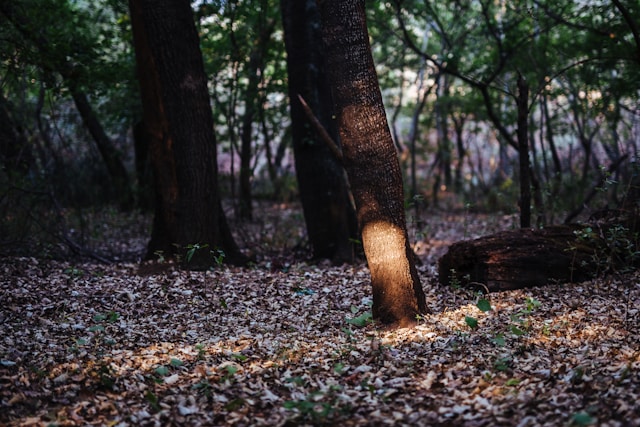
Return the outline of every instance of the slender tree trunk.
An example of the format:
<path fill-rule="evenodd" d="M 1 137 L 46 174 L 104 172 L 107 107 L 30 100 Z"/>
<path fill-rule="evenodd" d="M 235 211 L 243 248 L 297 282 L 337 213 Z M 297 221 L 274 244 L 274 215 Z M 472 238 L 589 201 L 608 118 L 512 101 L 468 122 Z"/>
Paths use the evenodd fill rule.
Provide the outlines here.
<path fill-rule="evenodd" d="M 517 135 L 519 156 L 520 176 L 520 224 L 521 228 L 529 228 L 531 225 L 531 193 L 530 164 L 528 134 L 528 102 L 529 88 L 528 84 L 522 75 L 519 75 L 517 82 L 518 89 L 517 102 L 518 119 L 517 120 Z"/>
<path fill-rule="evenodd" d="M 335 106 L 339 132 L 343 146 L 344 164 L 349 177 L 357 209 L 358 220 L 362 231 L 363 246 L 370 271 L 373 291 L 373 316 L 384 324 L 406 326 L 415 323 L 417 314 L 426 313 L 426 301 L 415 266 L 415 262 L 407 237 L 402 178 L 399 163 L 388 125 L 371 53 L 365 15 L 364 0 L 327 0 L 319 2 L 323 27 L 323 38 L 326 49 L 327 64 Z"/>
<path fill-rule="evenodd" d="M 207 88 L 207 80 L 190 3 L 180 0 L 129 0 L 145 124 L 150 136 L 151 156 L 156 188 L 156 208 L 151 240 L 148 249 L 148 257 L 161 250 L 167 255 L 178 254 L 188 268 L 206 268 L 215 264 L 216 250 L 223 250 L 228 262 L 242 262 L 243 258 L 234 243 L 225 220 L 218 194 L 215 136 L 213 132 L 213 120 Z"/>
<path fill-rule="evenodd" d="M 457 166 L 455 170 L 454 187 L 454 192 L 459 195 L 463 189 L 463 174 L 462 176 L 464 162 L 466 155 L 466 151 L 464 143 L 464 126 L 467 118 L 463 115 L 457 118 L 452 114 L 452 123 L 453 121 L 456 137 L 457 161 Z"/>
<path fill-rule="evenodd" d="M 70 91 L 75 104 L 86 127 L 93 138 L 100 154 L 105 163 L 109 175 L 115 187 L 115 192 L 118 196 L 121 207 L 125 210 L 133 209 L 134 199 L 129 177 L 119 154 L 112 141 L 108 136 L 95 114 L 86 94 L 75 88 L 72 82 Z"/>
<path fill-rule="evenodd" d="M 262 28 L 254 42 L 254 47 L 250 54 L 247 70 L 248 84 L 245 96 L 245 109 L 242 121 L 240 156 L 240 183 L 239 218 L 252 220 L 253 213 L 251 184 L 253 176 L 253 169 L 251 163 L 253 156 L 253 131 L 255 120 L 260 108 L 259 103 L 259 86 L 263 69 L 266 50 L 275 26 L 275 21 L 269 21 L 261 22 Z M 263 13 L 267 13 L 265 5 L 262 6 Z"/>
<path fill-rule="evenodd" d="M 330 90 L 325 69 L 319 11 L 315 0 L 281 0 L 287 56 L 290 104 L 292 123 L 292 135 L 297 177 L 307 230 L 314 258 L 327 258 L 337 262 L 353 262 L 354 254 L 352 239 L 358 239 L 356 214 L 350 200 L 350 196 L 344 168 L 305 116 L 298 95 L 302 96 L 320 123 L 334 142 L 338 142 L 338 134 L 333 112 Z"/>

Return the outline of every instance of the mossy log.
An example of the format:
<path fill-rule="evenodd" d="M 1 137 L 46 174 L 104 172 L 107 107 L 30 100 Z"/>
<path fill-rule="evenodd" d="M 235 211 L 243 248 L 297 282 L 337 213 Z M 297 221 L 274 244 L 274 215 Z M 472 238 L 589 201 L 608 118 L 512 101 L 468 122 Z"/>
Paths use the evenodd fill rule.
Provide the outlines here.
<path fill-rule="evenodd" d="M 439 261 L 439 281 L 446 285 L 458 284 L 465 287 L 487 289 L 491 292 L 525 288 L 560 282 L 578 282 L 591 279 L 599 275 L 638 264 L 637 217 L 612 218 L 588 223 L 552 226 L 541 229 L 522 229 L 505 231 L 473 240 L 454 243 Z"/>

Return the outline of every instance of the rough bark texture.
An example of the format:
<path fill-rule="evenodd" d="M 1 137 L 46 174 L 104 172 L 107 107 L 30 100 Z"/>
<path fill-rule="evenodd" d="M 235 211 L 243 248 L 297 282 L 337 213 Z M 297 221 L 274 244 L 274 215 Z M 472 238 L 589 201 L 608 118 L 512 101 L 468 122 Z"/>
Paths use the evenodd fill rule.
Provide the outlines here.
<path fill-rule="evenodd" d="M 362 231 L 363 246 L 371 275 L 373 294 L 373 316 L 383 323 L 404 326 L 416 321 L 416 315 L 426 312 L 425 298 L 415 267 L 415 263 L 407 238 L 402 178 L 398 160 L 387 122 L 370 48 L 363 0 L 327 0 L 319 2 L 323 28 L 323 37 L 340 138 L 342 144 L 344 165 L 348 175 L 356 205 L 358 221 Z"/>
<path fill-rule="evenodd" d="M 350 202 L 348 186 L 343 167 L 306 118 L 298 96 L 299 94 L 308 103 L 315 116 L 333 140 L 338 141 L 338 134 L 333 112 L 330 90 L 325 69 L 320 16 L 316 0 L 281 0 L 287 54 L 288 78 L 292 127 L 292 135 L 297 177 L 307 230 L 314 258 L 326 258 L 338 263 L 353 261 L 354 253 L 352 239 L 358 239 L 355 211 Z"/>
<path fill-rule="evenodd" d="M 207 81 L 192 12 L 188 2 L 177 0 L 150 1 L 144 0 L 130 0 L 130 6 L 145 125 L 150 139 L 150 153 L 156 188 L 156 208 L 151 240 L 148 249 L 148 257 L 161 250 L 167 255 L 177 253 L 190 262 L 189 267 L 202 268 L 215 263 L 208 251 L 218 249 L 225 251 L 227 261 L 239 261 L 241 257 L 226 224 L 217 192 L 217 167 L 212 114 L 208 96 Z M 203 248 L 187 255 L 196 244 Z"/>
<path fill-rule="evenodd" d="M 449 285 L 457 284 L 468 287 L 500 291 L 539 286 L 552 282 L 578 282 L 594 278 L 599 275 L 638 265 L 638 245 L 637 238 L 640 222 L 637 212 L 607 211 L 603 217 L 586 224 L 559 225 L 536 230 L 524 229 L 505 231 L 473 240 L 454 243 L 439 261 L 439 279 L 442 284 Z"/>

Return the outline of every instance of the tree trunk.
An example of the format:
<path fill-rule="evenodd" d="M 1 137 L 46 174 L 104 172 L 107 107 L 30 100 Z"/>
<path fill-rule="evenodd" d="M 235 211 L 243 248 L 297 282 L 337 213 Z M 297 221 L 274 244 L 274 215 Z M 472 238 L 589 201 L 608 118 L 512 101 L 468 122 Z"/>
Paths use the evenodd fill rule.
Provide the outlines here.
<path fill-rule="evenodd" d="M 74 82 L 69 81 L 70 91 L 77 109 L 84 123 L 92 137 L 105 164 L 109 175 L 111 177 L 120 206 L 124 210 L 129 210 L 133 208 L 134 204 L 134 198 L 128 174 L 118 151 L 111 140 L 106 133 L 100 122 L 96 117 L 86 93 L 76 88 Z"/>
<path fill-rule="evenodd" d="M 275 21 L 263 17 L 262 28 L 258 33 L 258 37 L 254 42 L 254 47 L 249 56 L 249 61 L 247 65 L 247 77 L 248 83 L 245 95 L 245 109 L 242 121 L 240 156 L 240 195 L 238 216 L 242 219 L 249 220 L 253 217 L 252 202 L 252 193 L 251 189 L 253 174 L 251 163 L 253 155 L 253 128 L 256 117 L 262 107 L 258 105 L 260 101 L 259 86 L 263 73 L 266 50 L 275 26 Z M 263 13 L 267 13 L 263 4 Z"/>
<path fill-rule="evenodd" d="M 35 159 L 32 152 L 32 147 L 29 143 L 28 139 L 24 133 L 20 131 L 21 126 L 13 119 L 10 110 L 10 106 L 7 100 L 0 93 L 0 172 L 6 173 L 10 181 L 15 182 L 14 179 L 21 179 L 27 175 L 29 171 L 35 164 Z"/>
<path fill-rule="evenodd" d="M 218 250 L 224 251 L 226 262 L 244 261 L 232 238 L 225 220 L 218 193 L 215 136 L 213 132 L 213 118 L 208 96 L 207 81 L 192 12 L 188 2 L 177 0 L 129 0 L 139 80 L 141 88 L 144 122 L 150 138 L 150 153 L 156 189 L 155 217 L 147 257 L 151 257 L 158 250 L 167 255 L 180 255 L 184 265 L 190 268 L 205 268 L 214 265 Z"/>
<path fill-rule="evenodd" d="M 464 286 L 495 291 L 511 290 L 544 285 L 550 282 L 578 282 L 594 278 L 600 274 L 612 272 L 639 265 L 637 236 L 640 222 L 637 210 L 611 210 L 603 212 L 588 224 L 572 224 L 552 226 L 541 229 L 522 229 L 505 231 L 473 240 L 454 243 L 439 261 L 439 281 L 445 285 L 458 284 Z"/>
<path fill-rule="evenodd" d="M 364 0 L 327 0 L 319 2 L 323 28 L 323 37 L 339 132 L 343 149 L 344 165 L 349 177 L 356 205 L 358 221 L 362 231 L 363 246 L 370 271 L 373 291 L 373 316 L 384 324 L 406 326 L 415 323 L 417 314 L 426 313 L 426 301 L 415 266 L 415 261 L 408 241 L 404 208 L 402 177 L 398 160 L 387 122 L 370 48 L 365 16 Z"/>
<path fill-rule="evenodd" d="M 358 239 L 356 214 L 352 205 L 344 169 L 342 165 L 306 118 L 298 94 L 308 103 L 315 116 L 333 140 L 338 141 L 337 127 L 333 118 L 332 101 L 325 68 L 319 12 L 315 0 L 282 0 L 281 4 L 287 56 L 289 92 L 292 123 L 292 136 L 297 178 L 307 231 L 314 258 L 327 258 L 337 263 L 354 261 L 353 239 Z"/>
<path fill-rule="evenodd" d="M 521 228 L 529 228 L 531 225 L 531 183 L 528 135 L 528 99 L 529 89 L 528 84 L 522 75 L 519 75 L 517 82 L 518 89 L 517 100 L 517 136 L 519 157 L 520 175 L 520 224 Z"/>

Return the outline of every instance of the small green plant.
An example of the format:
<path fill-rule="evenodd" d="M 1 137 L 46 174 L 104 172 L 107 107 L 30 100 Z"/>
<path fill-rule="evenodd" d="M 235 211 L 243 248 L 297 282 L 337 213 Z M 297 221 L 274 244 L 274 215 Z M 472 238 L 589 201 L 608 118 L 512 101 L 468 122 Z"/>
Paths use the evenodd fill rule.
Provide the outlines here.
<path fill-rule="evenodd" d="M 475 318 L 471 316 L 465 316 L 465 323 L 472 329 L 476 329 L 478 326 L 478 320 Z"/>
<path fill-rule="evenodd" d="M 364 312 L 358 316 L 351 318 L 347 318 L 346 321 L 349 324 L 359 327 L 363 327 L 367 325 L 373 321 L 372 312 L 369 310 Z M 357 306 L 352 306 L 351 309 L 352 314 L 356 314 L 359 310 Z"/>
<path fill-rule="evenodd" d="M 480 298 L 476 304 L 477 307 L 480 311 L 485 312 L 491 311 L 492 309 L 491 305 L 489 300 L 485 298 Z"/>
<path fill-rule="evenodd" d="M 223 263 L 226 256 L 225 252 L 221 249 L 216 249 L 209 252 L 211 253 L 216 264 L 216 265 L 221 266 Z"/>
<path fill-rule="evenodd" d="M 302 418 L 315 424 L 323 424 L 329 422 L 336 414 L 349 412 L 350 407 L 341 403 L 337 394 L 341 389 L 339 386 L 331 386 L 325 391 L 315 390 L 308 394 L 304 399 L 286 401 L 282 404 L 285 409 L 298 412 Z"/>
<path fill-rule="evenodd" d="M 185 259 L 187 263 L 191 262 L 192 259 L 196 252 L 200 250 L 200 249 L 204 249 L 208 247 L 208 245 L 207 244 L 201 245 L 198 243 L 194 244 L 190 244 L 185 247 L 186 250 Z"/>
<path fill-rule="evenodd" d="M 154 254 L 157 258 L 158 263 L 164 263 L 166 260 L 164 253 L 165 252 L 161 250 L 158 250 L 154 251 Z"/>
<path fill-rule="evenodd" d="M 192 386 L 192 389 L 197 391 L 201 393 L 205 396 L 210 398 L 213 394 L 213 387 L 209 381 L 205 379 L 203 379 L 198 382 Z"/>
<path fill-rule="evenodd" d="M 458 278 L 456 270 L 452 268 L 449 272 L 450 273 L 449 278 L 449 283 L 452 289 L 456 290 L 460 288 L 461 287 L 461 283 L 459 278 Z"/>
<path fill-rule="evenodd" d="M 204 358 L 206 355 L 206 349 L 204 345 L 199 343 L 200 344 L 196 344 L 195 348 L 197 351 L 197 359 L 200 360 L 204 359 Z"/>
<path fill-rule="evenodd" d="M 494 368 L 498 371 L 503 372 L 509 370 L 511 362 L 511 358 L 508 356 L 505 356 L 501 357 L 497 357 L 494 361 Z"/>
<path fill-rule="evenodd" d="M 156 394 L 149 390 L 147 390 L 145 394 L 145 398 L 150 405 L 153 411 L 158 412 L 161 410 L 160 403 L 159 405 L 159 400 Z"/>

